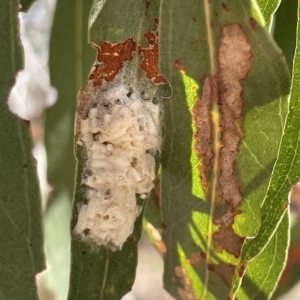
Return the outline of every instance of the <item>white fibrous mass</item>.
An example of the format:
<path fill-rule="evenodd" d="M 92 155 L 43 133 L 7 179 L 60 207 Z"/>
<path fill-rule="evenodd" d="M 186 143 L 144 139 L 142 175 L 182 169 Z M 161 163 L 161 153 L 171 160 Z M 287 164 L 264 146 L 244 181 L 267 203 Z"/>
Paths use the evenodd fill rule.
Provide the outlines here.
<path fill-rule="evenodd" d="M 155 178 L 155 155 L 160 147 L 159 105 L 153 101 L 153 97 L 146 93 L 133 90 L 130 85 L 120 82 L 105 89 L 98 90 L 93 102 L 85 117 L 80 119 L 80 128 L 77 134 L 77 143 L 85 148 L 86 154 L 86 160 L 83 173 L 82 185 L 86 187 L 86 203 L 80 205 L 78 220 L 73 231 L 83 239 L 100 245 L 110 245 L 114 248 L 120 248 L 133 231 L 135 221 L 140 211 L 136 201 L 136 193 L 144 200 L 153 187 L 153 182 Z"/>

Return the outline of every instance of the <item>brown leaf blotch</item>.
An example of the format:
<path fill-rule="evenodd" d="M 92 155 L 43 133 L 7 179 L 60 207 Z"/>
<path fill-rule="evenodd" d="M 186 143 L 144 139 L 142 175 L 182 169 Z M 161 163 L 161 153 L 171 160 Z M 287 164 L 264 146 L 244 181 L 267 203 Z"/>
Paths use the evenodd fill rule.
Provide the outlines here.
<path fill-rule="evenodd" d="M 241 124 L 240 119 L 242 115 L 243 100 L 241 96 L 243 89 L 240 81 L 246 77 L 250 70 L 252 65 L 251 56 L 252 58 L 251 48 L 246 34 L 240 25 L 235 23 L 227 25 L 223 27 L 223 37 L 221 41 L 221 45 L 219 51 L 219 63 L 220 67 L 219 78 L 219 83 L 220 99 L 222 104 L 220 107 L 220 112 L 222 116 L 222 142 L 223 146 L 220 155 L 220 167 L 221 171 L 220 182 L 222 189 L 223 199 L 228 203 L 236 207 L 242 199 L 242 195 L 240 189 L 240 184 L 234 175 L 234 166 L 239 153 L 238 148 L 241 140 L 240 131 Z"/>
<path fill-rule="evenodd" d="M 181 59 L 178 59 L 174 60 L 174 66 L 180 71 L 184 71 L 185 73 L 186 69 L 186 66 L 183 60 Z"/>
<path fill-rule="evenodd" d="M 255 19 L 251 17 L 249 19 L 249 23 L 252 28 L 255 29 L 257 28 L 257 23 Z"/>
<path fill-rule="evenodd" d="M 201 98 L 196 99 L 193 110 L 196 126 L 196 150 L 202 163 L 200 167 L 200 173 L 202 185 L 206 190 L 208 196 L 213 195 L 208 183 L 213 176 L 218 176 L 218 184 L 214 199 L 215 211 L 214 222 L 220 225 L 218 231 L 213 234 L 214 245 L 216 249 L 220 251 L 225 250 L 237 257 L 239 257 L 244 238 L 239 236 L 233 231 L 232 226 L 236 214 L 241 213 L 237 208 L 243 197 L 240 187 L 240 183 L 235 174 L 235 166 L 239 153 L 239 146 L 243 137 L 242 128 L 242 117 L 243 101 L 242 96 L 243 88 L 240 81 L 247 77 L 252 65 L 251 56 L 252 58 L 251 47 L 248 41 L 247 35 L 239 24 L 233 23 L 223 27 L 222 31 L 223 35 L 221 41 L 218 57 L 219 63 L 219 73 L 212 75 L 207 75 L 202 82 L 202 93 Z M 218 145 L 213 145 L 213 132 L 217 125 L 219 128 L 216 132 L 220 133 L 219 138 Z M 212 114 L 212 106 L 218 110 L 219 123 L 213 123 Z M 213 166 L 217 157 L 218 172 L 214 175 Z"/>
<path fill-rule="evenodd" d="M 204 258 L 203 259 L 203 254 L 199 252 L 197 252 L 193 254 L 188 258 L 188 262 L 192 265 L 195 265 L 201 262 Z"/>
<path fill-rule="evenodd" d="M 226 5 L 223 1 L 222 6 L 222 7 L 225 11 L 229 11 L 229 9 L 227 5 L 227 3 Z"/>
<path fill-rule="evenodd" d="M 97 58 L 98 62 L 104 63 L 104 66 L 98 64 L 94 65 L 94 69 L 92 74 L 94 81 L 94 86 L 101 86 L 104 80 L 108 82 L 112 81 L 120 71 L 126 61 L 131 61 L 133 58 L 133 51 L 136 51 L 137 44 L 132 38 L 128 38 L 127 40 L 122 43 L 113 44 L 109 42 L 104 42 L 99 46 L 93 43 L 91 44 L 98 50 Z"/>
<path fill-rule="evenodd" d="M 159 63 L 158 48 L 158 32 L 157 30 L 155 31 L 150 31 L 145 34 L 145 38 L 147 39 L 149 46 L 148 48 L 143 48 L 139 46 L 139 50 L 140 52 L 143 56 L 144 57 L 140 65 L 141 69 L 145 72 L 146 76 L 149 80 L 151 80 L 156 84 L 164 84 L 168 82 L 166 78 L 162 75 L 159 73 L 159 69 L 158 67 Z M 158 20 L 156 17 L 155 21 L 158 25 Z"/>
<path fill-rule="evenodd" d="M 234 255 L 237 259 L 240 255 L 241 247 L 242 247 L 244 240 L 245 239 L 239 236 L 234 232 L 232 227 L 226 227 L 223 225 L 221 225 L 218 231 L 213 233 L 213 237 L 214 245 L 215 250 L 220 252 L 223 250 Z"/>
<path fill-rule="evenodd" d="M 148 32 L 144 35 L 148 42 L 148 47 L 144 48 L 139 45 L 133 38 L 129 38 L 123 42 L 119 43 L 112 43 L 105 41 L 100 46 L 92 42 L 92 46 L 97 49 L 97 60 L 93 66 L 89 76 L 89 79 L 86 85 L 79 91 L 78 98 L 80 101 L 80 105 L 77 110 L 75 139 L 77 138 L 80 128 L 80 120 L 88 118 L 88 113 L 91 107 L 97 102 L 95 88 L 100 87 L 103 83 L 107 83 L 113 81 L 123 67 L 125 62 L 130 62 L 133 58 L 133 52 L 143 56 L 143 60 L 140 64 L 141 69 L 145 72 L 146 78 L 150 80 L 156 85 L 168 83 L 167 79 L 159 73 L 158 62 L 158 30 L 154 30 Z M 154 21 L 157 27 L 159 21 L 157 17 Z M 145 6 L 150 5 L 151 1 L 147 1 Z"/>
<path fill-rule="evenodd" d="M 231 285 L 235 270 L 235 266 L 234 265 L 221 262 L 222 263 L 216 264 L 208 264 L 208 268 L 219 276 L 229 288 Z"/>

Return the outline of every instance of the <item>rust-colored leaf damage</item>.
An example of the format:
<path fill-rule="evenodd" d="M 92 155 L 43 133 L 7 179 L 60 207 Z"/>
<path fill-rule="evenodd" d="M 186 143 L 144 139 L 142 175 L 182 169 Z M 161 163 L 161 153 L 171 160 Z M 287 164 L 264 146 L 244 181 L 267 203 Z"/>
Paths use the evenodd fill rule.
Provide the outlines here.
<path fill-rule="evenodd" d="M 92 42 L 92 46 L 97 49 L 97 60 L 94 65 L 89 76 L 89 81 L 85 87 L 81 89 L 80 94 L 79 92 L 80 105 L 78 109 L 78 116 L 85 119 L 89 110 L 97 101 L 90 96 L 92 94 L 89 90 L 96 86 L 100 87 L 104 82 L 108 83 L 115 79 L 126 62 L 130 62 L 133 58 L 133 52 L 143 56 L 143 60 L 140 64 L 141 69 L 145 72 L 145 77 L 157 85 L 168 83 L 167 79 L 159 73 L 158 63 L 159 59 L 158 52 L 158 30 L 154 30 L 148 32 L 144 35 L 147 41 L 149 46 L 145 48 L 141 47 L 133 38 L 129 38 L 123 42 L 114 44 L 106 41 L 99 46 Z M 154 21 L 157 26 L 159 21 L 159 20 L 155 17 Z M 94 84 L 89 84 L 91 80 Z"/>
<path fill-rule="evenodd" d="M 235 22 L 224 26 L 222 31 L 223 35 L 221 41 L 218 58 L 219 62 L 219 73 L 206 76 L 203 80 L 201 98 L 197 99 L 194 108 L 194 115 L 196 123 L 196 148 L 199 158 L 202 162 L 201 171 L 201 181 L 215 208 L 213 219 L 215 223 L 219 225 L 218 231 L 213 233 L 213 245 L 215 251 L 226 251 L 239 258 L 244 238 L 237 235 L 232 228 L 235 215 L 239 213 L 238 206 L 243 197 L 240 188 L 240 184 L 235 171 L 235 166 L 239 151 L 239 145 L 243 139 L 241 125 L 243 102 L 242 95 L 243 89 L 241 82 L 248 74 L 252 65 L 251 56 L 252 58 L 251 48 L 246 34 L 240 25 Z M 218 264 L 210 267 L 210 269 L 221 276 L 225 283 L 230 285 L 233 273 L 232 265 L 226 264 L 222 265 Z M 216 185 L 211 184 L 213 178 L 217 178 Z"/>

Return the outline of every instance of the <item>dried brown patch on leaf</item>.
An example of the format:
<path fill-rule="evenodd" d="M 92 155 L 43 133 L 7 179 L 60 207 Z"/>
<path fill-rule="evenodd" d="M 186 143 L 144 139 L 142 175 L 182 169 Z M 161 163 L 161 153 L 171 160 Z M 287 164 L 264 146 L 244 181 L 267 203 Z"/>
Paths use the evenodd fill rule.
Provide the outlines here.
<path fill-rule="evenodd" d="M 100 86 L 104 81 L 109 82 L 113 80 L 120 71 L 125 62 L 133 60 L 133 52 L 144 56 L 140 65 L 141 69 L 145 72 L 146 78 L 153 81 L 156 84 L 163 84 L 168 82 L 166 78 L 159 73 L 158 62 L 159 57 L 158 54 L 158 30 L 154 30 L 148 32 L 144 35 L 148 43 L 148 47 L 144 48 L 139 45 L 133 38 L 128 38 L 125 42 L 113 44 L 105 41 L 99 46 L 93 43 L 91 44 L 98 50 L 97 59 L 98 63 L 94 65 L 94 67 L 89 77 L 93 82 L 95 86 Z M 154 20 L 157 26 L 158 24 L 158 18 L 155 18 Z"/>
<path fill-rule="evenodd" d="M 168 83 L 167 79 L 159 73 L 158 63 L 159 59 L 158 54 L 158 30 L 148 31 L 144 36 L 148 42 L 148 47 L 144 48 L 139 45 L 133 38 L 129 38 L 123 42 L 117 43 L 112 43 L 105 41 L 100 46 L 92 42 L 92 46 L 97 50 L 97 59 L 90 73 L 87 84 L 79 91 L 78 98 L 80 101 L 80 105 L 77 111 L 76 131 L 75 135 L 76 137 L 80 129 L 80 119 L 86 119 L 89 111 L 92 106 L 96 104 L 97 88 L 101 87 L 104 83 L 112 82 L 120 72 L 126 62 L 132 61 L 134 52 L 139 55 L 143 55 L 143 59 L 139 67 L 145 72 L 146 78 L 152 81 L 156 85 Z M 149 6 L 152 1 L 146 1 L 146 10 Z M 156 26 L 158 25 L 158 17 L 154 19 Z"/>
<path fill-rule="evenodd" d="M 240 184 L 234 173 L 234 168 L 239 152 L 239 145 L 242 139 L 241 132 L 241 121 L 243 104 L 242 93 L 243 89 L 240 81 L 246 77 L 251 68 L 251 48 L 246 34 L 240 25 L 235 23 L 227 25 L 223 27 L 223 35 L 219 52 L 219 63 L 220 69 L 218 74 L 214 75 L 207 75 L 203 81 L 201 98 L 197 99 L 193 110 L 196 123 L 196 149 L 202 162 L 202 166 L 206 175 L 208 180 L 211 173 L 213 157 L 217 157 L 216 152 L 221 148 L 218 166 L 220 170 L 220 174 L 213 174 L 219 176 L 219 191 L 222 196 L 222 203 L 228 203 L 233 212 L 242 199 L 242 195 L 240 189 Z M 218 147 L 212 141 L 214 125 L 222 127 L 214 132 L 220 131 L 221 135 L 217 137 L 222 147 Z M 217 103 L 219 118 L 218 124 L 212 120 L 212 105 Z"/>
<path fill-rule="evenodd" d="M 144 56 L 143 60 L 140 65 L 141 69 L 145 72 L 147 79 L 151 80 L 156 84 L 163 84 L 168 83 L 167 79 L 162 75 L 159 72 L 159 62 L 158 39 L 158 31 L 156 30 L 154 31 L 150 31 L 145 34 L 145 38 L 147 39 L 149 46 L 146 48 L 139 47 L 139 51 Z M 158 18 L 155 18 L 154 22 L 155 20 L 156 25 L 158 25 Z"/>
<path fill-rule="evenodd" d="M 220 153 L 219 163 L 220 175 L 219 182 L 222 195 L 222 201 L 228 205 L 226 213 L 222 215 L 216 215 L 214 221 L 220 225 L 219 230 L 213 234 L 214 243 L 221 250 L 223 249 L 237 257 L 239 257 L 244 238 L 235 234 L 231 226 L 234 221 L 234 216 L 238 213 L 237 206 L 243 197 L 240 188 L 240 184 L 234 173 L 235 164 L 239 154 L 239 145 L 242 139 L 241 132 L 241 122 L 243 103 L 242 95 L 243 89 L 241 82 L 247 75 L 251 69 L 252 63 L 251 59 L 252 55 L 251 50 L 247 35 L 239 24 L 230 24 L 223 27 L 223 35 L 219 52 L 219 64 L 220 70 L 218 75 L 219 97 L 219 110 L 221 115 L 222 129 L 222 135 L 221 139 L 222 147 Z"/>
<path fill-rule="evenodd" d="M 225 11 L 229 11 L 229 9 L 227 5 L 228 4 L 222 3 L 222 7 Z"/>
<path fill-rule="evenodd" d="M 175 273 L 178 278 L 179 278 L 184 288 L 178 288 L 177 290 L 179 295 L 182 300 L 198 300 L 198 299 L 194 292 L 191 280 L 190 279 L 187 274 L 186 270 L 181 266 L 177 266 L 176 268 L 175 266 Z"/>
<path fill-rule="evenodd" d="M 257 29 L 257 23 L 255 19 L 251 17 L 249 19 L 249 23 L 250 25 L 253 29 Z"/>
<path fill-rule="evenodd" d="M 154 202 L 155 206 L 159 212 L 160 208 L 160 179 L 158 178 L 156 178 L 154 184 L 154 188 L 151 193 L 152 193 L 152 201 Z"/>
<path fill-rule="evenodd" d="M 208 268 L 219 276 L 224 282 L 228 287 L 231 287 L 232 279 L 235 271 L 235 267 L 234 265 L 221 262 L 222 263 L 214 264 L 208 264 Z"/>
<path fill-rule="evenodd" d="M 252 58 L 251 47 L 248 41 L 248 37 L 239 24 L 231 24 L 223 27 L 223 37 L 221 41 L 221 45 L 219 51 L 219 59 L 220 71 L 219 75 L 220 109 L 222 117 L 222 142 L 223 146 L 220 155 L 220 167 L 221 171 L 220 182 L 222 188 L 223 198 L 230 206 L 236 207 L 242 199 L 239 182 L 234 175 L 234 166 L 239 153 L 239 144 L 242 138 L 240 133 L 240 129 L 243 104 L 242 94 L 243 88 L 240 81 L 246 77 L 250 70 L 252 65 L 251 56 Z"/>
<path fill-rule="evenodd" d="M 184 71 L 184 72 L 186 71 L 186 67 L 185 62 L 181 59 L 176 59 L 174 62 L 174 66 L 180 71 Z"/>
<path fill-rule="evenodd" d="M 240 255 L 240 251 L 243 244 L 244 238 L 241 237 L 236 234 L 233 230 L 231 226 L 230 227 L 220 226 L 219 230 L 213 234 L 214 247 L 216 251 L 220 252 L 224 250 L 238 258 Z"/>
<path fill-rule="evenodd" d="M 202 162 L 201 170 L 201 179 L 202 185 L 206 190 L 207 186 L 207 181 L 209 177 L 211 169 L 213 155 L 214 157 L 212 142 L 212 125 L 211 108 L 212 102 L 216 102 L 218 98 L 218 84 L 215 76 L 206 76 L 203 81 L 202 96 L 196 100 L 193 111 L 195 117 L 196 129 L 195 139 L 196 137 L 196 150 L 199 154 Z"/>
<path fill-rule="evenodd" d="M 113 80 L 120 71 L 123 66 L 125 62 L 133 60 L 133 51 L 136 51 L 137 44 L 132 38 L 128 38 L 127 40 L 122 43 L 118 43 L 114 44 L 105 41 L 99 46 L 94 43 L 91 44 L 97 49 L 97 60 L 99 63 L 95 64 L 93 69 L 90 75 L 89 74 L 89 79 L 92 80 L 95 86 L 101 86 L 104 81 L 109 82 Z"/>
<path fill-rule="evenodd" d="M 205 259 L 205 255 L 202 254 L 204 253 L 198 252 L 196 253 L 195 253 L 188 258 L 188 262 L 192 265 L 195 265 L 199 263 Z"/>
<path fill-rule="evenodd" d="M 147 15 L 148 10 L 152 1 L 153 0 L 146 0 L 145 2 L 146 12 L 145 10 L 145 15 Z"/>
<path fill-rule="evenodd" d="M 251 59 L 252 55 L 247 35 L 239 24 L 235 23 L 224 26 L 218 58 L 219 62 L 219 74 L 208 75 L 203 79 L 201 98 L 197 99 L 193 109 L 196 126 L 196 150 L 201 161 L 200 171 L 202 184 L 215 207 L 213 219 L 215 223 L 219 225 L 218 231 L 213 233 L 213 244 L 215 251 L 226 251 L 239 258 L 244 238 L 237 235 L 232 228 L 236 214 L 241 213 L 237 208 L 243 197 L 240 188 L 240 183 L 235 173 L 235 167 L 239 152 L 239 148 L 242 138 L 242 116 L 243 102 L 242 95 L 243 89 L 241 82 L 248 74 L 252 65 Z M 215 272 L 227 283 L 231 283 L 233 267 L 220 264 L 210 269 Z M 207 184 L 217 177 L 217 184 Z"/>

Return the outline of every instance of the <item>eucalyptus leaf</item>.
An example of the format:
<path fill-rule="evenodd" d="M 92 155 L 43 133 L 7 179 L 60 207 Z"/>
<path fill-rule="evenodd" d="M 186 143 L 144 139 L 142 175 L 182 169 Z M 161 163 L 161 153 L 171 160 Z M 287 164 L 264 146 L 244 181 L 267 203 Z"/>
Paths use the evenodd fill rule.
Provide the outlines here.
<path fill-rule="evenodd" d="M 107 300 L 112 299 L 118 300 L 131 290 L 135 277 L 137 261 L 137 246 L 143 227 L 143 214 L 145 199 L 137 196 L 136 201 L 140 208 L 140 213 L 136 219 L 132 233 L 120 248 L 115 249 L 109 245 L 96 246 L 73 234 L 71 244 L 71 270 L 69 300 L 80 299 L 103 299 Z M 85 108 L 84 99 L 91 102 L 94 97 L 101 99 L 102 95 L 106 91 L 100 86 L 90 84 L 98 67 L 97 62 L 107 67 L 99 58 L 104 45 L 115 47 L 134 43 L 132 59 L 124 64 L 124 68 L 129 71 L 128 79 L 133 85 L 141 82 L 145 76 L 140 69 L 141 59 L 137 50 L 149 47 L 144 34 L 154 32 L 157 26 L 155 19 L 158 15 L 159 1 L 124 1 L 100 1 L 96 0 L 91 11 L 89 26 L 89 40 L 98 51 L 98 60 L 90 74 L 86 86 L 81 89 L 80 95 L 84 94 L 88 87 L 92 89 L 97 86 L 98 90 L 86 98 L 82 96 L 78 114 L 81 123 L 85 120 L 80 114 Z M 76 183 L 71 228 L 74 229 L 80 217 L 79 212 L 82 206 L 86 204 L 86 190 L 83 183 L 84 173 L 87 157 L 86 149 L 77 143 L 76 148 L 77 166 Z M 116 49 L 115 55 L 117 62 L 119 55 Z M 76 135 L 78 134 L 78 122 L 77 120 Z M 150 81 L 145 86 L 154 85 Z M 121 55 L 127 53 L 125 48 Z M 133 91 L 141 94 L 142 91 Z M 131 91 L 128 95 L 130 98 Z"/>
<path fill-rule="evenodd" d="M 0 241 L 1 245 L 0 252 L 0 295 L 2 299 L 38 299 L 35 280 L 36 274 L 45 268 L 43 245 L 41 199 L 37 175 L 36 164 L 32 153 L 33 145 L 30 135 L 28 122 L 20 119 L 9 111 L 7 101 L 10 91 L 14 84 L 16 75 L 23 67 L 23 50 L 20 43 L 18 14 L 19 2 L 1 0 L 0 5 L 0 38 L 1 42 L 0 53 L 0 125 L 1 129 L 0 134 L 0 201 L 1 205 L 0 216 Z"/>
<path fill-rule="evenodd" d="M 165 118 L 164 141 L 161 172 L 162 210 L 167 229 L 163 236 L 166 247 L 164 280 L 166 289 L 177 299 L 228 299 L 234 273 L 241 260 L 241 249 L 245 237 L 254 237 L 260 228 L 270 228 L 269 236 L 263 241 L 263 247 L 267 246 L 275 231 L 265 223 L 261 224 L 260 209 L 264 199 L 273 167 L 277 154 L 286 116 L 290 81 L 288 69 L 280 50 L 264 27 L 256 6 L 250 1 L 214 1 L 194 2 L 183 7 L 179 1 L 168 2 L 162 1 L 160 15 L 160 59 L 161 71 L 170 81 L 173 88 L 173 100 L 164 102 Z M 248 269 L 241 270 L 240 276 L 250 283 L 245 287 L 247 300 L 259 289 L 267 298 L 274 289 L 281 271 L 280 268 L 274 269 L 273 278 L 259 286 L 253 279 L 255 267 Z M 236 159 L 228 158 L 232 165 L 233 173 L 222 162 L 224 135 L 233 121 L 240 140 Z M 222 93 L 229 95 L 231 86 L 241 87 L 242 112 L 238 120 L 230 121 L 220 103 L 224 106 L 226 101 Z M 235 84 L 234 77 L 227 77 L 226 48 L 233 44 L 235 35 L 239 36 L 239 44 L 228 53 L 229 70 L 240 49 L 246 49 L 240 57 L 245 71 L 251 65 L 249 72 Z M 273 201 L 267 209 L 270 213 L 279 214 L 278 225 L 285 213 L 287 207 Z M 282 248 L 287 247 L 288 231 L 286 219 L 281 228 Z M 285 261 L 285 255 L 279 255 L 275 258 L 277 264 L 282 267 Z M 208 114 L 204 114 L 205 101 L 212 101 Z M 220 182 L 225 179 L 219 175 L 231 173 L 226 184 Z M 224 195 L 228 185 L 232 195 L 226 200 Z M 226 44 L 228 31 L 232 40 Z M 250 62 L 246 55 L 247 51 L 251 51 Z M 270 267 L 265 265 L 262 274 Z M 236 143 L 232 141 L 227 147 L 231 147 Z M 211 135 L 203 135 L 211 130 Z M 200 122 L 206 116 L 207 121 Z"/>

